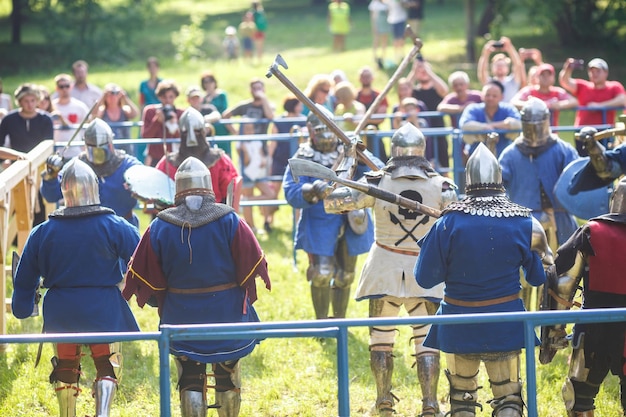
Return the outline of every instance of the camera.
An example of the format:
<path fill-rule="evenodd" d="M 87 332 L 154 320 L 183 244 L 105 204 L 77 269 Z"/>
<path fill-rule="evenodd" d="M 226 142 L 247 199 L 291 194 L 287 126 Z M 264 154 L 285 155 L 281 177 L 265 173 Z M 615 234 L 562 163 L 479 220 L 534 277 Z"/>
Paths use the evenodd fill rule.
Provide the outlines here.
<path fill-rule="evenodd" d="M 424 59 L 422 54 L 421 53 L 417 53 L 416 58 L 417 61 L 424 62 Z"/>
<path fill-rule="evenodd" d="M 504 47 L 504 43 L 501 41 L 496 41 L 494 42 L 493 43 L 493 47 L 499 49 Z"/>
<path fill-rule="evenodd" d="M 164 117 L 165 121 L 170 120 L 174 118 L 176 114 L 176 110 L 174 106 L 172 105 L 163 105 L 162 110 Z"/>
<path fill-rule="evenodd" d="M 573 69 L 584 69 L 585 65 L 585 61 L 582 59 L 575 59 L 571 64 L 570 62 L 570 67 Z"/>

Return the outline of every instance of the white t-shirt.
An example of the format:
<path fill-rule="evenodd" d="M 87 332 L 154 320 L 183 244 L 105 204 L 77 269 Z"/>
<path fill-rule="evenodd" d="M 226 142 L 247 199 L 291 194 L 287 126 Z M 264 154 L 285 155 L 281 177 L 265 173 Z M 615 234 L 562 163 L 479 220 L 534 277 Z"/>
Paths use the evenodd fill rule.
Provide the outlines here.
<path fill-rule="evenodd" d="M 69 103 L 65 104 L 59 104 L 58 99 L 52 100 L 55 107 L 68 123 L 72 125 L 79 124 L 83 121 L 89 112 L 89 108 L 82 102 L 75 98 L 71 97 Z M 66 142 L 70 140 L 76 130 L 74 127 L 69 129 L 54 129 L 54 142 Z M 82 146 L 70 146 L 65 152 L 64 157 L 72 157 L 77 155 L 82 151 Z M 75 141 L 82 141 L 82 135 L 79 134 Z"/>
<path fill-rule="evenodd" d="M 408 12 L 403 6 L 401 0 L 392 0 L 388 2 L 388 13 L 387 22 L 390 24 L 394 24 L 404 22 L 408 19 Z"/>
<path fill-rule="evenodd" d="M 77 99 L 84 103 L 90 109 L 102 96 L 102 90 L 98 87 L 92 84 L 87 83 L 87 89 L 80 89 L 75 86 L 73 86 L 70 93 L 72 97 Z"/>

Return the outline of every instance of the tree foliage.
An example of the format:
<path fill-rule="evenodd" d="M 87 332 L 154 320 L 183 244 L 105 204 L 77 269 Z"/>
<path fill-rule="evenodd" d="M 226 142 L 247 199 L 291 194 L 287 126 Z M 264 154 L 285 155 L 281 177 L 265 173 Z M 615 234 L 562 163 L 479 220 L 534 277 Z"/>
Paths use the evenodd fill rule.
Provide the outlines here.
<path fill-rule="evenodd" d="M 105 0 L 29 0 L 29 16 L 38 23 L 47 40 L 48 45 L 56 53 L 62 53 L 68 55 L 73 59 L 79 57 L 94 61 L 122 62 L 129 57 L 131 50 L 128 46 L 134 41 L 135 34 L 144 27 L 147 21 L 153 16 L 155 1 L 151 0 L 133 0 L 117 6 L 112 6 Z"/>
<path fill-rule="evenodd" d="M 617 47 L 626 40 L 626 27 L 622 26 L 626 18 L 626 2 L 622 0 L 560 0 L 556 1 L 534 0 L 492 0 L 488 3 L 494 3 L 495 16 L 491 24 L 492 32 L 497 32 L 508 20 L 512 11 L 518 8 L 525 8 L 533 21 L 540 26 L 554 33 L 562 46 L 571 46 L 601 44 Z"/>
<path fill-rule="evenodd" d="M 187 25 L 182 25 L 178 31 L 172 33 L 172 42 L 176 50 L 176 59 L 180 61 L 191 61 L 206 58 L 205 35 L 202 25 L 205 19 L 204 15 L 197 13 L 192 13 L 190 16 L 191 23 Z"/>

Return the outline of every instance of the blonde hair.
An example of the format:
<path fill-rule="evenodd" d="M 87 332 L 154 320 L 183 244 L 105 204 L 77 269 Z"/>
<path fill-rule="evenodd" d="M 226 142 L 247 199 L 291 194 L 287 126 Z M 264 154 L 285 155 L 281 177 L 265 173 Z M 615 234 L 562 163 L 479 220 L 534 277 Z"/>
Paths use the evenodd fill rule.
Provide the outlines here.
<path fill-rule="evenodd" d="M 356 91 L 354 87 L 349 81 L 343 81 L 336 85 L 335 90 L 335 96 L 340 103 L 347 103 L 351 102 L 355 99 L 356 95 Z"/>
<path fill-rule="evenodd" d="M 323 87 L 330 89 L 333 84 L 333 82 L 329 75 L 323 74 L 317 74 L 312 77 L 304 91 L 304 93 L 309 99 L 314 100 L 314 94 L 318 91 Z"/>

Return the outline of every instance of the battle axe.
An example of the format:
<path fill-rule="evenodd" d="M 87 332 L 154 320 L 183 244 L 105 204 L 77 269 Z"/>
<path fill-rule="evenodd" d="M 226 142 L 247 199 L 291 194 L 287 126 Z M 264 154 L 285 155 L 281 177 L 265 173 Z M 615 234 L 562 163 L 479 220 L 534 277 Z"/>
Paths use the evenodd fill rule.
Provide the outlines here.
<path fill-rule="evenodd" d="M 327 180 L 335 182 L 357 190 L 373 197 L 392 203 L 409 210 L 415 211 L 436 218 L 441 217 L 441 211 L 437 209 L 424 205 L 416 201 L 371 185 L 338 177 L 334 171 L 320 164 L 303 159 L 291 158 L 288 161 L 294 181 L 298 182 L 300 176 L 305 176 Z"/>
<path fill-rule="evenodd" d="M 273 74 L 288 89 L 313 113 L 347 146 L 354 144 L 350 139 L 336 123 L 323 112 L 319 110 L 313 101 L 309 98 L 283 74 L 279 68 L 281 66 L 286 69 L 288 68 L 287 64 L 279 53 L 265 76 L 270 79 Z M 357 147 L 356 152 L 359 160 L 373 170 L 379 170 L 377 166 L 363 151 Z"/>

